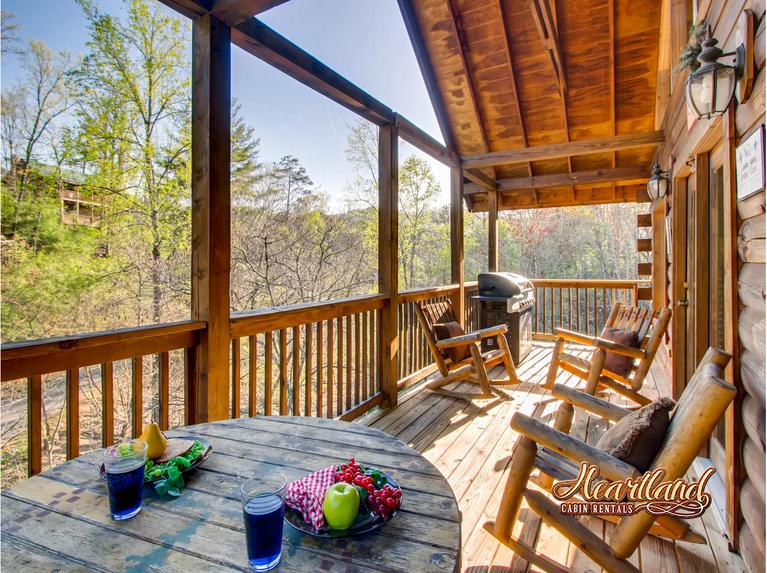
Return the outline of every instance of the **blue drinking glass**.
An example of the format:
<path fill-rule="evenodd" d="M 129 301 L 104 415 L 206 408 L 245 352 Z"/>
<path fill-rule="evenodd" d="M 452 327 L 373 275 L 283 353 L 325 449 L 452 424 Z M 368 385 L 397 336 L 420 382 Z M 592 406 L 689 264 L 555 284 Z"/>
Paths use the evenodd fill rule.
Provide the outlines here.
<path fill-rule="evenodd" d="M 283 530 L 285 489 L 287 484 L 286 480 L 281 474 L 271 473 L 250 479 L 241 484 L 241 494 L 247 546 L 248 560 L 251 570 L 259 572 L 268 571 L 276 567 L 280 563 Z"/>
<path fill-rule="evenodd" d="M 135 439 L 108 447 L 104 453 L 104 462 L 111 514 L 114 520 L 124 520 L 132 517 L 139 513 L 142 504 L 144 477 L 144 469 L 147 457 L 147 444 L 141 440 Z"/>

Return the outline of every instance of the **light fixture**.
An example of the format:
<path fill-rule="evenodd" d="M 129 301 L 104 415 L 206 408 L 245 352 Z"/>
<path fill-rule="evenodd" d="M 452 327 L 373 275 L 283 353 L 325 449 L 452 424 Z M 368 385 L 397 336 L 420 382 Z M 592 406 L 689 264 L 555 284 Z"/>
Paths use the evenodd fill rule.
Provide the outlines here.
<path fill-rule="evenodd" d="M 699 68 L 690 74 L 687 81 L 686 96 L 688 107 L 696 117 L 708 119 L 724 113 L 733 97 L 745 60 L 745 48 L 742 44 L 733 52 L 724 53 L 717 45 L 718 41 L 711 36 L 711 29 L 709 25 L 702 43 L 702 50 L 696 59 L 702 64 Z M 718 59 L 730 56 L 736 56 L 735 65 L 728 65 L 720 63 Z"/>
<path fill-rule="evenodd" d="M 647 186 L 648 195 L 652 201 L 665 197 L 668 190 L 669 180 L 664 171 L 660 167 L 657 161 L 653 167 L 652 175 L 648 181 Z"/>

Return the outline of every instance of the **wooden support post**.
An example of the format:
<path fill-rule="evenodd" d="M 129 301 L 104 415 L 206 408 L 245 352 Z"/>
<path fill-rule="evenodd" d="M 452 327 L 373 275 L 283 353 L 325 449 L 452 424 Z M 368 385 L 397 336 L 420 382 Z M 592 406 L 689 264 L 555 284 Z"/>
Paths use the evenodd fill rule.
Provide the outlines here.
<path fill-rule="evenodd" d="M 498 207 L 498 191 L 489 191 L 487 195 L 488 197 L 488 272 L 498 272 L 498 246 L 497 229 Z"/>
<path fill-rule="evenodd" d="M 379 367 L 380 387 L 383 394 L 385 407 L 394 407 L 397 403 L 398 325 L 397 321 L 398 301 L 398 138 L 396 126 L 386 123 L 379 128 L 379 197 L 378 246 L 379 292 L 386 294 L 390 297 L 380 311 L 379 348 Z"/>
<path fill-rule="evenodd" d="M 653 202 L 651 209 L 652 225 L 652 269 L 651 273 L 652 281 L 652 306 L 654 310 L 659 311 L 666 307 L 666 283 L 667 279 L 666 256 L 665 233 L 666 207 L 666 200 L 663 198 Z M 637 298 L 638 290 L 635 285 L 633 304 L 637 306 Z"/>
<path fill-rule="evenodd" d="M 739 308 L 737 234 L 738 230 L 737 199 L 737 181 L 735 152 L 736 144 L 735 105 L 732 101 L 727 111 L 722 117 L 723 156 L 724 280 L 724 350 L 732 356 L 725 372 L 725 379 L 737 388 L 737 394 L 727 410 L 725 418 L 726 492 L 726 507 L 729 545 L 732 550 L 739 550 L 739 526 L 741 518 L 740 501 L 740 493 L 744 470 L 741 453 L 743 438 L 743 424 L 740 411 L 743 392 L 739 371 L 739 349 L 738 318 Z"/>
<path fill-rule="evenodd" d="M 229 413 L 229 341 L 230 221 L 230 113 L 231 29 L 214 16 L 207 14 L 193 21 L 192 153 L 192 319 L 207 321 L 207 329 L 201 336 L 198 348 L 196 376 L 193 382 L 195 410 L 192 414 L 195 422 L 213 421 L 227 418 Z"/>
<path fill-rule="evenodd" d="M 465 327 L 465 317 L 466 313 L 465 304 L 464 273 L 464 227 L 463 204 L 463 171 L 459 168 L 451 168 L 450 234 L 451 254 L 451 283 L 460 285 L 458 289 L 453 293 L 452 300 L 453 312 L 460 324 Z"/>
<path fill-rule="evenodd" d="M 686 323 L 687 317 L 686 307 L 679 301 L 685 302 L 687 298 L 686 278 L 687 244 L 686 222 L 687 218 L 687 183 L 684 177 L 674 178 L 672 201 L 672 286 L 672 350 L 673 354 L 672 367 L 672 397 L 678 399 L 681 395 L 687 382 L 686 373 Z"/>

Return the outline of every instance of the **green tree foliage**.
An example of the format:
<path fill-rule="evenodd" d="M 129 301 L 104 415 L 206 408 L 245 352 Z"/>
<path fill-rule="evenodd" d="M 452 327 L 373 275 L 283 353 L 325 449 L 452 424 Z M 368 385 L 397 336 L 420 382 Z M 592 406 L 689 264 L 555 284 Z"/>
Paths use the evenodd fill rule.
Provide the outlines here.
<path fill-rule="evenodd" d="M 120 244 L 120 250 L 128 255 L 129 271 L 135 276 L 136 322 L 158 322 L 188 302 L 188 279 L 174 272 L 179 262 L 187 257 L 190 241 L 189 186 L 190 112 L 188 51 L 190 39 L 187 27 L 177 18 L 169 16 L 155 3 L 133 0 L 126 5 L 126 15 L 122 18 L 101 13 L 91 0 L 78 0 L 88 21 L 90 36 L 87 54 L 74 74 L 79 99 L 78 116 L 84 131 L 81 140 L 87 158 L 104 161 L 101 143 L 107 142 L 110 180 L 101 182 L 110 193 L 110 245 L 129 239 L 129 244 Z"/>

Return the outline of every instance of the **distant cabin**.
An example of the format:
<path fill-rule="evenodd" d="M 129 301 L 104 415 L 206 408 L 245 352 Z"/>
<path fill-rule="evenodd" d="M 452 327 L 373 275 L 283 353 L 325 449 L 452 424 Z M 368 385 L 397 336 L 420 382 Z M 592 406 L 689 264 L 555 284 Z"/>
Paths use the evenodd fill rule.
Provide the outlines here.
<path fill-rule="evenodd" d="M 33 187 L 42 185 L 44 181 L 56 181 L 60 202 L 61 223 L 69 225 L 82 225 L 92 227 L 99 226 L 103 217 L 103 199 L 87 188 L 85 175 L 76 171 L 42 163 L 34 162 L 28 167 L 25 161 L 17 156 L 12 159 L 11 169 L 4 174 L 3 178 L 10 187 L 15 188 L 16 183 L 25 171 L 29 168 L 29 184 Z"/>

